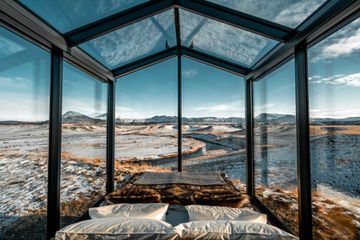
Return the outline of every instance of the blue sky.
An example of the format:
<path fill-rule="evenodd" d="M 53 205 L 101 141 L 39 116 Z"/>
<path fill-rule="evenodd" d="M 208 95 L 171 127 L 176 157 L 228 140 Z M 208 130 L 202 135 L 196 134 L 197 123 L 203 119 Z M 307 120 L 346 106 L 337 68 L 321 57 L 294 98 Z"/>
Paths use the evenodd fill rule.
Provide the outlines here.
<path fill-rule="evenodd" d="M 210 116 L 219 117 L 244 117 L 244 82 L 243 78 L 192 60 L 187 58 L 183 58 L 183 117 L 206 117 Z M 123 77 L 117 80 L 117 115 L 124 118 L 147 118 L 156 115 L 160 115 L 177 116 L 177 58 L 173 58 L 153 66 Z"/>
<path fill-rule="evenodd" d="M 360 67 L 360 20 L 356 20 L 328 38 L 309 49 L 309 80 L 311 117 L 345 117 L 360 116 Z M 48 119 L 49 100 L 50 54 L 1 27 L 0 30 L 0 120 L 40 121 Z M 203 117 L 207 116 L 228 117 L 244 117 L 244 108 L 243 81 L 240 77 L 189 59 L 184 58 L 183 65 L 183 116 L 188 117 Z M 156 115 L 169 115 L 173 116 L 177 114 L 177 66 L 176 59 L 171 59 L 118 79 L 116 114 L 126 118 L 144 118 Z M 71 110 L 76 111 L 93 116 L 101 113 L 106 112 L 106 85 L 99 83 L 79 70 L 65 63 L 64 68 L 64 112 Z M 293 61 L 260 80 L 266 82 L 267 93 L 262 110 L 271 113 L 294 113 L 294 90 Z"/>

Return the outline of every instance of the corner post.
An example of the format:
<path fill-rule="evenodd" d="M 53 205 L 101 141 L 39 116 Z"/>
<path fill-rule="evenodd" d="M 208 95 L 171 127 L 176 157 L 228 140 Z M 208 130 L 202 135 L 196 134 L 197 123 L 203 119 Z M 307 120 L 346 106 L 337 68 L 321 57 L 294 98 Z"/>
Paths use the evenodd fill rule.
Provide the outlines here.
<path fill-rule="evenodd" d="M 308 87 L 308 74 L 307 53 L 306 44 L 300 44 L 295 47 L 295 69 L 296 79 L 295 83 L 296 93 L 296 120 L 297 142 L 297 164 L 298 186 L 298 197 L 299 235 L 300 239 L 307 240 L 312 240 L 312 217 L 311 182 L 311 173 L 310 150 L 309 121 Z"/>
<path fill-rule="evenodd" d="M 56 231 L 60 229 L 60 192 L 61 146 L 62 109 L 62 96 L 63 74 L 63 53 L 61 49 L 54 47 L 51 53 L 51 72 L 50 95 L 50 106 L 49 129 L 48 176 L 47 222 L 47 238 L 49 239 L 55 236 Z"/>
<path fill-rule="evenodd" d="M 116 89 L 116 80 L 108 82 L 108 96 L 107 109 L 108 107 L 107 116 L 107 128 L 106 149 L 107 153 L 106 158 L 106 195 L 114 191 L 114 183 L 115 161 L 115 111 Z"/>
<path fill-rule="evenodd" d="M 254 160 L 253 155 L 254 157 L 253 140 L 253 80 L 251 79 L 247 79 L 246 78 L 245 83 L 246 109 L 246 143 L 247 175 L 247 186 L 246 184 L 247 193 L 250 197 L 251 199 L 255 197 L 254 180 Z"/>
<path fill-rule="evenodd" d="M 178 94 L 178 117 L 177 121 L 178 129 L 178 172 L 182 172 L 182 57 L 181 42 L 180 23 L 179 8 L 174 8 L 175 26 L 176 33 L 177 51 L 177 64 L 178 62 L 177 70 Z"/>

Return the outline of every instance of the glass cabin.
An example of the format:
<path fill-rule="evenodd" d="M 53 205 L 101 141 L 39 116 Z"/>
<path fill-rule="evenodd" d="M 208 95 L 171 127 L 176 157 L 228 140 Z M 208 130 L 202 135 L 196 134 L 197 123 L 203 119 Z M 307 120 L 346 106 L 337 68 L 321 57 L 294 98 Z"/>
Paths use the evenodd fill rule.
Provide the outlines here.
<path fill-rule="evenodd" d="M 277 0 L 273 1 L 251 0 L 102 0 L 0 0 L 0 239 L 52 239 L 60 228 L 89 219 L 89 208 L 101 206 L 106 198 L 120 189 L 133 187 L 131 180 L 145 173 L 183 173 L 189 176 L 208 176 L 210 181 L 213 173 L 219 173 L 246 198 L 255 210 L 267 215 L 268 223 L 303 240 L 360 239 L 360 0 Z"/>

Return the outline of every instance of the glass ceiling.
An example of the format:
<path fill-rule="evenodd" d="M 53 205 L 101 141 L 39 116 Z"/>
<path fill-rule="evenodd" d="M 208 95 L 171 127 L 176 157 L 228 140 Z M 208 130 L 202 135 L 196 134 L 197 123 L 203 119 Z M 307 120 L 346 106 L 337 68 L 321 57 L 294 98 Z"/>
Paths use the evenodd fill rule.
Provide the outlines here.
<path fill-rule="evenodd" d="M 275 46 L 276 46 L 279 42 L 226 24 L 207 18 L 201 16 L 184 10 L 180 10 L 181 34 L 181 41 L 183 46 L 189 47 L 218 57 L 230 61 L 234 62 L 247 67 L 251 67 L 255 63 Z"/>
<path fill-rule="evenodd" d="M 206 0 L 208 1 L 252 15 L 290 27 L 295 28 L 301 23 L 327 0 Z"/>
<path fill-rule="evenodd" d="M 176 36 L 174 18 L 174 10 L 171 9 L 164 12 L 109 33 L 79 45 L 85 51 L 108 68 L 113 69 L 120 66 L 143 57 L 147 56 L 166 49 L 176 45 Z"/>
<path fill-rule="evenodd" d="M 103 65 L 112 70 L 142 58 L 176 46 L 176 37 L 174 9 L 170 9 L 153 16 L 130 24 L 83 43 L 78 46 Z M 274 48 L 280 42 L 263 36 L 195 13 L 180 9 L 180 35 L 182 45 L 237 64 L 249 68 L 253 67 L 257 62 Z M 59 32 L 65 33 L 108 16 L 130 8 L 149 0 L 99 0 L 95 1 L 81 0 L 74 1 L 70 0 L 17 0 L 38 15 Z M 212 0 L 207 1 L 227 7 L 294 28 L 302 22 L 327 0 Z"/>
<path fill-rule="evenodd" d="M 97 0 L 95 1 L 83 0 L 17 0 L 33 11 L 61 33 L 65 33 L 85 25 L 96 21 L 127 9 L 139 4 L 146 2 L 148 0 Z"/>

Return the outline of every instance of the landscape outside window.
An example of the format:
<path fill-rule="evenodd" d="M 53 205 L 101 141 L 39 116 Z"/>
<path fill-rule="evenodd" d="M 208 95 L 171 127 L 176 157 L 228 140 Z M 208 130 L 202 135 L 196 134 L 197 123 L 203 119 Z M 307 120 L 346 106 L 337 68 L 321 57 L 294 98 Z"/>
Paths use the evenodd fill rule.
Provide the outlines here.
<path fill-rule="evenodd" d="M 136 172 L 151 171 L 161 172 L 166 171 L 177 171 L 178 152 L 177 138 L 177 58 L 173 58 L 117 79 L 116 88 L 116 104 L 115 157 L 116 183 Z"/>
<path fill-rule="evenodd" d="M 359 18 L 309 49 L 308 54 L 309 72 L 310 128 L 311 168 L 314 239 L 360 239 L 360 118 L 360 49 L 359 45 L 360 31 L 360 21 Z"/>
<path fill-rule="evenodd" d="M 107 85 L 81 71 L 68 63 L 64 61 L 63 78 L 63 91 L 62 142 L 61 167 L 61 189 L 60 193 L 61 211 L 61 225 L 67 225 L 74 221 L 83 214 L 98 200 L 105 194 L 106 178 L 106 128 L 107 106 Z"/>
<path fill-rule="evenodd" d="M 270 210 L 294 233 L 298 234 L 298 212 L 297 191 L 296 130 L 295 91 L 295 75 L 294 60 L 291 60 L 268 75 L 254 82 L 254 148 L 255 170 L 255 188 L 256 196 Z"/>
<path fill-rule="evenodd" d="M 0 27 L 0 193 L 0 239 L 42 239 L 46 233 L 47 187 L 48 171 L 47 167 L 48 153 L 48 130 L 50 79 L 50 54 L 4 28 Z"/>
<path fill-rule="evenodd" d="M 183 58 L 182 77 L 182 108 L 183 124 L 182 128 L 183 132 L 182 140 L 183 144 L 183 167 L 184 171 L 195 172 L 220 172 L 224 173 L 238 185 L 240 184 L 244 189 L 246 180 L 245 125 L 245 83 L 243 77 L 238 76 L 213 67 L 187 58 Z"/>

